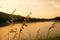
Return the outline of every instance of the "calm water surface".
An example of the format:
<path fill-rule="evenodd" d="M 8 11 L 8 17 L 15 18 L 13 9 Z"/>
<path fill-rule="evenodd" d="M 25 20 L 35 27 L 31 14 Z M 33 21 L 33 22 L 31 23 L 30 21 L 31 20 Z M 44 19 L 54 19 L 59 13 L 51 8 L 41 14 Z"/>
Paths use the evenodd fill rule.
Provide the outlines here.
<path fill-rule="evenodd" d="M 47 37 L 48 30 L 50 26 L 55 22 L 35 22 L 35 23 L 28 23 L 28 27 L 25 27 L 20 35 L 20 37 L 21 39 L 35 39 L 36 38 L 37 32 L 39 30 L 39 36 L 42 36 L 44 38 Z M 17 38 L 18 38 L 19 30 L 21 26 L 21 24 L 10 25 L 10 26 L 2 27 L 0 28 L 0 40 L 8 40 L 8 34 L 11 28 L 11 26 L 12 26 L 12 29 L 14 29 L 17 28 Z M 60 35 L 60 22 L 56 22 L 56 24 L 54 25 L 55 27 L 53 29 L 52 28 L 49 35 L 51 38 L 52 36 L 57 36 L 57 35 Z M 11 33 L 9 34 L 9 39 L 12 39 L 15 33 Z M 40 30 L 39 29 L 40 29 Z"/>

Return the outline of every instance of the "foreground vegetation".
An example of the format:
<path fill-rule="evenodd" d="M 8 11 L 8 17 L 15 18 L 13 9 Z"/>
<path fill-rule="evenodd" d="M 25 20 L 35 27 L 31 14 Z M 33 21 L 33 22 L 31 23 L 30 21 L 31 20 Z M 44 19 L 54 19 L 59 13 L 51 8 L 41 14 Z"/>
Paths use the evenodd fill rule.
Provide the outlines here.
<path fill-rule="evenodd" d="M 53 37 L 48 39 L 46 38 L 41 40 L 60 40 L 60 36 L 55 36 L 57 37 Z M 38 40 L 40 40 L 39 38 Z"/>
<path fill-rule="evenodd" d="M 28 16 L 24 17 L 17 15 L 6 14 L 2 12 L 0 12 L 1 18 L 0 16 L 1 21 L 0 19 L 0 24 L 4 24 L 5 25 L 6 24 L 10 25 L 8 24 L 12 24 L 12 26 L 9 28 L 11 28 L 7 35 L 9 37 L 6 39 L 10 40 L 21 40 L 20 37 L 20 35 L 25 28 L 25 27 L 29 27 L 27 26 L 29 25 L 25 24 L 29 22 L 27 21 L 31 22 L 35 22 L 39 21 L 37 22 L 42 21 L 55 21 L 49 28 L 48 31 L 47 38 L 44 38 L 44 39 L 41 37 L 38 38 L 38 36 L 40 36 L 42 35 L 39 35 L 40 29 L 38 29 L 36 36 L 36 38 L 33 40 L 60 40 L 60 36 L 58 36 L 51 38 L 49 37 L 50 31 L 51 29 L 55 27 L 56 22 L 57 19 L 59 22 L 60 18 L 60 17 L 58 17 L 51 19 L 40 19 L 34 18 L 30 18 L 29 19 L 31 12 Z M 17 35 L 17 28 L 13 29 L 13 28 L 13 24 L 17 22 L 18 23 L 22 23 L 21 27 L 19 28 L 19 32 Z M 10 39 L 9 33 L 10 35 L 11 33 L 15 33 L 12 39 Z M 18 35 L 18 37 L 16 36 Z M 4 25 L 2 25 L 2 26 L 3 26 Z"/>

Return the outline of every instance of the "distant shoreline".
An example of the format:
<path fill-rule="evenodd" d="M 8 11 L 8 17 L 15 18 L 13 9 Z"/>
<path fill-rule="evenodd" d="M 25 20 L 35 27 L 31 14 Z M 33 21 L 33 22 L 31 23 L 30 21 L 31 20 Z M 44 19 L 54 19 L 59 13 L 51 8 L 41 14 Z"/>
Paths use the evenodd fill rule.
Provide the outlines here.
<path fill-rule="evenodd" d="M 0 27 L 6 26 L 11 24 L 8 23 L 6 22 L 11 20 L 10 15 L 12 14 L 3 13 L 5 12 L 0 12 Z M 60 22 L 60 17 L 57 17 L 49 19 L 41 18 L 43 19 L 37 18 L 29 18 L 29 22 L 27 23 L 39 22 L 43 22 L 52 21 L 56 21 Z M 25 17 L 17 15 L 13 15 L 13 22 L 16 23 L 22 23 Z"/>
<path fill-rule="evenodd" d="M 0 27 L 8 26 L 12 24 L 3 23 L 1 24 L 0 22 Z M 53 22 L 55 21 L 36 21 L 39 22 Z M 20 23 L 15 23 L 13 24 L 18 24 L 23 22 L 18 22 Z M 37 23 L 35 22 L 27 22 L 30 23 Z M 57 20 L 56 22 L 60 22 L 60 19 L 59 21 Z"/>

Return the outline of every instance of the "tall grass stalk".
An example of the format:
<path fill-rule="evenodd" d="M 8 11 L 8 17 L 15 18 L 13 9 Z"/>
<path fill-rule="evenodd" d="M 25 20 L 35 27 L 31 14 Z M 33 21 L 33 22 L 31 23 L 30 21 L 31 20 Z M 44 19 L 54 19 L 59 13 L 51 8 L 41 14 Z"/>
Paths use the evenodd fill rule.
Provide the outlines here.
<path fill-rule="evenodd" d="M 10 24 L 12 24 L 11 27 L 10 31 L 8 33 L 8 40 L 10 40 L 9 34 L 15 32 L 16 32 L 12 27 L 14 23 L 13 22 L 14 19 L 13 18 L 14 13 L 16 9 L 15 8 L 10 16 L 11 20 L 10 18 L 11 23 L 10 21 L 9 23 L 9 19 L 7 22 Z"/>
<path fill-rule="evenodd" d="M 27 27 L 28 20 L 30 16 L 32 13 L 29 13 L 31 14 L 27 14 L 29 15 L 25 17 L 23 22 L 22 23 L 21 27 L 19 31 L 19 35 L 18 40 L 20 40 L 20 35 L 22 31 L 24 28 L 25 27 Z"/>
<path fill-rule="evenodd" d="M 15 8 L 10 16 L 11 20 L 10 20 L 12 25 L 13 24 L 14 24 L 13 20 L 14 20 L 13 16 L 16 10 L 16 8 Z"/>
<path fill-rule="evenodd" d="M 9 32 L 8 34 L 8 40 L 9 40 Z"/>
<path fill-rule="evenodd" d="M 13 16 L 16 9 L 15 8 L 10 16 L 10 17 L 11 18 L 9 23 L 9 19 L 7 22 L 10 24 L 12 24 L 10 28 L 11 28 L 8 33 L 8 40 L 13 40 L 14 39 L 16 38 L 16 40 L 20 40 L 20 34 L 24 28 L 25 27 L 27 27 L 27 23 L 29 18 L 32 13 L 31 13 L 27 16 L 25 17 L 23 22 L 22 23 L 21 27 L 19 31 L 19 37 L 17 39 L 17 27 L 15 31 L 15 29 L 13 29 L 13 23 L 14 25 L 13 19 L 14 21 Z M 12 39 L 10 39 L 9 33 L 10 34 L 11 33 L 15 33 L 15 34 Z"/>
<path fill-rule="evenodd" d="M 40 29 L 38 29 L 35 39 L 36 40 L 40 39 L 39 38 L 38 36 L 39 36 Z"/>
<path fill-rule="evenodd" d="M 17 39 L 17 27 L 14 32 L 15 33 L 12 39 L 18 40 Z"/>
<path fill-rule="evenodd" d="M 50 30 L 54 28 L 56 23 L 56 21 L 49 27 L 47 37 L 49 39 Z"/>

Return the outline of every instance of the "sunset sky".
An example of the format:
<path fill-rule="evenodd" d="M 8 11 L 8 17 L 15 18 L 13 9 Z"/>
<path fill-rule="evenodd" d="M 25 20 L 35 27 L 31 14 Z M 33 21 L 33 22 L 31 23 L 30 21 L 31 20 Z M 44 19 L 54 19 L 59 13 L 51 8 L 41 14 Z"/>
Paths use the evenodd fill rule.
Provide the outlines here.
<path fill-rule="evenodd" d="M 16 8 L 16 10 L 15 14 L 25 16 L 29 14 L 31 12 L 32 12 L 31 17 L 42 18 L 50 18 L 58 16 L 60 16 L 60 0 L 0 0 L 0 11 L 7 12 L 5 13 L 10 13 L 10 15 L 15 8 Z"/>

